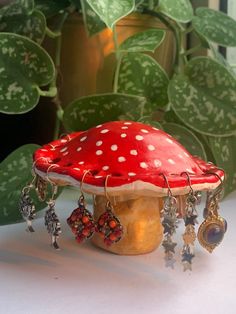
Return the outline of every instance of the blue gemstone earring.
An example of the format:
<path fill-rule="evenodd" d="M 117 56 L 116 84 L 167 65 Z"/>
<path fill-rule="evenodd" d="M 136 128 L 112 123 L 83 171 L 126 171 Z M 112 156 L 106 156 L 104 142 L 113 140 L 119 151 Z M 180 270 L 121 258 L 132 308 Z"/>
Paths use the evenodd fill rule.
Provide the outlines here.
<path fill-rule="evenodd" d="M 214 174 L 220 179 L 221 183 L 220 186 L 212 194 L 208 194 L 207 203 L 205 209 L 205 219 L 199 228 L 198 233 L 198 238 L 199 242 L 207 251 L 211 253 L 222 241 L 227 228 L 227 223 L 225 219 L 218 214 L 219 206 L 219 201 L 221 197 L 223 189 L 223 182 L 221 178 L 215 172 Z"/>

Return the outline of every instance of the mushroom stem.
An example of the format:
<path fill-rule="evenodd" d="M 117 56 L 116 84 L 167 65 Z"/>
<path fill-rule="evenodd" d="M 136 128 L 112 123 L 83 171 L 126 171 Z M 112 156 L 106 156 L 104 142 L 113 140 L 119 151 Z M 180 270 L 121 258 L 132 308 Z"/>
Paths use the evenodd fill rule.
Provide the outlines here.
<path fill-rule="evenodd" d="M 162 198 L 146 197 L 139 197 L 139 198 L 121 202 L 115 201 L 113 204 L 114 211 L 113 212 L 119 219 L 123 227 L 124 233 L 120 241 L 109 246 L 104 243 L 102 238 L 96 233 L 91 241 L 97 246 L 111 252 L 122 255 L 135 255 L 147 253 L 152 251 L 158 247 L 162 241 L 163 233 L 160 217 L 160 212 L 163 202 Z M 107 200 L 104 196 L 96 196 L 94 206 L 94 217 L 97 222 L 98 218 L 104 211 Z"/>

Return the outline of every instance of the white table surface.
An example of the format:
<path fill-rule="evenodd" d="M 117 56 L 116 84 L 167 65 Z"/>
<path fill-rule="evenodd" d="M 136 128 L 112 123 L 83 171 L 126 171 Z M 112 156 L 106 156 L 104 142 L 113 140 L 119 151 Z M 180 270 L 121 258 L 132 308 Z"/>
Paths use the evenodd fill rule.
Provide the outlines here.
<path fill-rule="evenodd" d="M 61 313 L 98 314 L 155 313 L 192 314 L 196 313 L 227 314 L 236 314 L 236 193 L 231 194 L 221 205 L 221 214 L 228 220 L 228 231 L 225 236 L 223 243 L 211 254 L 196 244 L 196 256 L 193 260 L 193 271 L 183 272 L 180 260 L 182 226 L 177 231 L 178 244 L 175 269 L 166 268 L 163 259 L 163 252 L 161 248 L 152 253 L 139 256 L 119 256 L 108 253 L 95 247 L 89 243 L 78 245 L 74 239 L 66 223 L 66 219 L 72 209 L 76 208 L 75 194 L 69 191 L 62 195 L 57 203 L 58 212 L 62 223 L 63 233 L 60 240 L 61 251 L 54 251 L 49 245 L 49 236 L 45 230 L 43 218 L 39 218 L 33 223 L 36 231 L 33 235 L 25 232 L 25 224 L 19 224 L 0 227 L 0 313 L 48 314 Z"/>

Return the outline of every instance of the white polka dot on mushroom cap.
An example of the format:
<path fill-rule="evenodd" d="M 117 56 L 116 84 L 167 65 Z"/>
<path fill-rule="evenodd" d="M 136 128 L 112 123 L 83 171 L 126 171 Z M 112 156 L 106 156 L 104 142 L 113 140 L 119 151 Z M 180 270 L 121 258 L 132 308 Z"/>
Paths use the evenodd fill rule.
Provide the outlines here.
<path fill-rule="evenodd" d="M 77 150 L 78 152 L 82 150 L 82 147 L 78 147 Z"/>
<path fill-rule="evenodd" d="M 144 162 L 140 162 L 140 167 L 145 169 L 146 168 L 149 166 Z"/>
<path fill-rule="evenodd" d="M 166 138 L 166 141 L 172 144 L 173 142 L 173 140 L 169 138 Z"/>
<path fill-rule="evenodd" d="M 182 159 L 185 158 L 180 154 L 178 154 L 178 157 Z"/>
<path fill-rule="evenodd" d="M 139 135 L 137 135 L 135 136 L 136 140 L 140 141 L 143 140 L 143 136 Z"/>
<path fill-rule="evenodd" d="M 124 122 L 125 125 L 131 125 L 133 123 L 129 122 Z"/>
<path fill-rule="evenodd" d="M 118 147 L 116 144 L 112 144 L 114 145 L 111 145 L 111 150 L 113 151 L 117 151 Z"/>
<path fill-rule="evenodd" d="M 67 141 L 67 139 L 61 139 L 61 141 L 60 139 L 61 143 L 66 143 Z"/>
<path fill-rule="evenodd" d="M 154 160 L 154 164 L 156 167 L 160 167 L 162 164 L 160 160 L 156 159 Z"/>
<path fill-rule="evenodd" d="M 76 168 L 72 168 L 75 170 L 80 171 L 80 168 L 74 167 Z"/>
<path fill-rule="evenodd" d="M 121 162 L 127 161 L 126 160 L 126 158 L 122 156 L 120 156 L 119 158 L 118 156 L 118 161 Z"/>
<path fill-rule="evenodd" d="M 85 141 L 87 138 L 87 136 L 85 136 L 81 138 L 80 141 L 81 142 Z"/>
<path fill-rule="evenodd" d="M 159 129 L 154 127 L 151 128 L 154 130 L 159 131 Z"/>
<path fill-rule="evenodd" d="M 60 152 L 65 152 L 68 148 L 69 147 L 65 147 L 61 149 Z"/>
<path fill-rule="evenodd" d="M 130 150 L 130 154 L 132 155 L 136 155 L 134 156 L 138 155 L 138 154 L 137 150 Z"/>
<path fill-rule="evenodd" d="M 109 166 L 104 166 L 101 168 L 105 171 L 109 169 Z"/>
<path fill-rule="evenodd" d="M 155 150 L 155 146 L 150 144 L 149 146 L 148 144 L 148 150 L 150 151 L 154 151 Z"/>
<path fill-rule="evenodd" d="M 128 127 L 127 126 L 123 126 L 123 127 L 120 128 L 122 129 L 128 129 Z"/>
<path fill-rule="evenodd" d="M 131 176 L 136 176 L 136 173 L 132 172 L 129 172 L 128 175 Z"/>
<path fill-rule="evenodd" d="M 175 163 L 176 162 L 172 159 L 168 159 L 168 161 L 169 163 L 174 165 Z"/>
<path fill-rule="evenodd" d="M 70 153 L 67 151 L 65 152 L 63 152 L 62 155 L 65 156 Z"/>
<path fill-rule="evenodd" d="M 99 175 L 96 175 L 95 177 L 96 179 L 101 178 L 103 177 Z"/>
<path fill-rule="evenodd" d="M 145 129 L 141 129 L 141 132 L 145 133 L 149 133 L 149 131 Z"/>
<path fill-rule="evenodd" d="M 78 164 L 83 165 L 84 163 L 84 161 L 80 161 L 79 163 L 78 161 Z"/>
<path fill-rule="evenodd" d="M 100 146 L 104 143 L 101 141 L 97 141 L 96 144 L 96 146 Z"/>
<path fill-rule="evenodd" d="M 100 124 L 95 127 L 98 128 L 102 127 L 102 124 Z"/>
<path fill-rule="evenodd" d="M 121 136 L 123 138 L 125 138 L 127 135 L 128 134 L 122 133 Z"/>
<path fill-rule="evenodd" d="M 108 129 L 104 129 L 99 132 L 103 134 L 104 134 L 110 131 Z"/>
<path fill-rule="evenodd" d="M 184 152 L 184 154 L 186 157 L 190 157 L 188 153 Z"/>
<path fill-rule="evenodd" d="M 96 153 L 96 155 L 102 155 L 103 153 L 103 151 L 101 150 L 97 150 Z"/>

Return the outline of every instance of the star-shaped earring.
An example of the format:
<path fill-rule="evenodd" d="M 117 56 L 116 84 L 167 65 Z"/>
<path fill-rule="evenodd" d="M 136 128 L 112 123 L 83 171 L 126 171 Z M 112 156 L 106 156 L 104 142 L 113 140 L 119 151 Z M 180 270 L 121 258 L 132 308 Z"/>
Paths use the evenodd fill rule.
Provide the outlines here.
<path fill-rule="evenodd" d="M 173 243 L 171 239 L 166 239 L 168 240 L 164 240 L 162 244 L 163 248 L 164 246 L 165 252 L 165 253 L 169 253 L 170 252 L 175 253 L 175 246 L 178 244 L 174 242 Z"/>
<path fill-rule="evenodd" d="M 189 216 L 187 215 L 184 220 L 185 222 L 185 226 L 190 225 L 190 224 L 192 225 L 196 225 L 194 224 L 198 223 L 196 219 L 197 217 L 197 215 L 189 215 Z"/>

